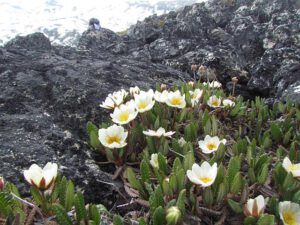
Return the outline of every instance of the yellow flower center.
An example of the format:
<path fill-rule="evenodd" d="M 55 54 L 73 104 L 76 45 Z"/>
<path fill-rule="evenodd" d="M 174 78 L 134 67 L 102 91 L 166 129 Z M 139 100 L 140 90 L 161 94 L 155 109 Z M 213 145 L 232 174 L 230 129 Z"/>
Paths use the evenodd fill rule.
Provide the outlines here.
<path fill-rule="evenodd" d="M 292 171 L 300 170 L 300 165 L 291 164 L 289 167 L 289 170 Z"/>
<path fill-rule="evenodd" d="M 219 106 L 219 102 L 216 100 L 212 102 L 212 106 L 217 107 Z"/>
<path fill-rule="evenodd" d="M 213 180 L 209 177 L 200 177 L 200 179 L 203 183 L 207 183 L 206 184 L 211 182 Z"/>
<path fill-rule="evenodd" d="M 120 144 L 121 138 L 118 136 L 109 136 L 106 138 L 106 142 L 109 144 L 117 143 Z"/>
<path fill-rule="evenodd" d="M 129 113 L 127 112 L 122 112 L 119 116 L 119 120 L 120 122 L 124 122 L 128 120 L 129 116 Z"/>
<path fill-rule="evenodd" d="M 171 99 L 170 103 L 173 105 L 181 105 L 182 101 L 181 98 L 177 97 L 175 97 Z"/>
<path fill-rule="evenodd" d="M 138 108 L 141 109 L 145 109 L 147 106 L 148 105 L 147 102 L 143 101 L 142 101 L 138 103 Z"/>
<path fill-rule="evenodd" d="M 285 224 L 292 225 L 296 225 L 297 223 L 295 216 L 292 212 L 288 211 L 283 213 L 283 217 Z"/>
<path fill-rule="evenodd" d="M 209 150 L 211 151 L 216 149 L 217 147 L 218 146 L 214 143 L 209 143 L 206 145 Z"/>

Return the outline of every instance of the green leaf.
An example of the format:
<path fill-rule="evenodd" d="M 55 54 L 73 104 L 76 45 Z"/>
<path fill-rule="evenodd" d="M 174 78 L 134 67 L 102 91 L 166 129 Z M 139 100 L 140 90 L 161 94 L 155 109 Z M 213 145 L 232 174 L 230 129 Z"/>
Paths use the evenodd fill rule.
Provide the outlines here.
<path fill-rule="evenodd" d="M 187 153 L 184 158 L 183 165 L 185 171 L 186 171 L 192 168 L 192 165 L 195 163 L 194 152 L 191 151 Z"/>
<path fill-rule="evenodd" d="M 264 184 L 266 181 L 268 177 L 269 172 L 268 167 L 268 163 L 265 163 L 263 166 L 261 171 L 257 179 L 258 183 L 260 184 Z"/>
<path fill-rule="evenodd" d="M 235 200 L 228 199 L 228 203 L 233 212 L 238 213 L 236 214 L 240 214 L 243 212 L 242 205 L 241 207 L 240 203 L 233 201 Z"/>
<path fill-rule="evenodd" d="M 75 195 L 74 200 L 74 202 L 76 214 L 76 217 L 79 224 L 80 222 L 80 221 L 88 219 L 87 218 L 85 206 L 84 197 L 82 193 L 80 192 L 79 192 Z"/>
<path fill-rule="evenodd" d="M 179 194 L 176 205 L 177 205 L 177 206 L 180 210 L 182 214 L 183 218 L 185 214 L 185 201 L 186 189 L 183 189 Z"/>
<path fill-rule="evenodd" d="M 149 164 L 144 160 L 146 159 L 143 159 L 140 165 L 141 177 L 141 178 L 143 182 L 149 182 L 150 178 L 150 169 Z"/>
<path fill-rule="evenodd" d="M 98 133 L 94 131 L 91 131 L 89 135 L 90 139 L 90 145 L 95 149 L 97 149 L 100 145 L 100 143 L 98 137 Z"/>
<path fill-rule="evenodd" d="M 72 222 L 70 218 L 68 217 L 67 213 L 63 207 L 64 206 L 62 206 L 58 204 L 52 206 L 52 211 L 53 209 L 55 216 L 56 214 L 56 221 L 61 225 L 72 225 Z"/>
<path fill-rule="evenodd" d="M 236 194 L 240 192 L 243 186 L 243 180 L 240 172 L 238 172 L 235 176 L 233 180 L 233 181 L 230 186 L 232 187 L 230 187 L 231 193 L 232 193 Z"/>
<path fill-rule="evenodd" d="M 30 192 L 34 200 L 37 205 L 42 205 L 43 203 L 43 198 L 39 190 L 40 189 L 36 189 L 38 188 L 32 186 L 30 189 Z"/>
<path fill-rule="evenodd" d="M 240 170 L 240 166 L 241 162 L 240 158 L 237 156 L 235 156 L 231 158 L 229 162 L 228 169 L 228 173 L 227 173 L 229 184 L 232 184 L 234 179 L 236 175 Z"/>
<path fill-rule="evenodd" d="M 72 181 L 69 181 L 67 185 L 66 191 L 66 195 L 65 202 L 64 206 L 67 211 L 70 211 L 73 205 L 74 199 L 74 183 L 73 185 Z"/>
<path fill-rule="evenodd" d="M 158 153 L 158 158 L 159 170 L 163 172 L 165 174 L 167 174 L 167 162 L 165 157 L 160 153 Z"/>
<path fill-rule="evenodd" d="M 89 134 L 93 131 L 98 132 L 98 127 L 96 125 L 89 121 L 87 124 L 86 129 L 87 129 L 87 133 Z"/>
<path fill-rule="evenodd" d="M 259 219 L 257 222 L 257 225 L 274 225 L 275 223 L 275 219 L 274 215 L 263 214 Z"/>
<path fill-rule="evenodd" d="M 141 184 L 139 180 L 137 180 L 136 175 L 132 168 L 128 167 L 127 170 L 127 177 L 129 182 L 132 187 L 132 188 L 136 189 L 140 191 L 142 188 Z"/>
<path fill-rule="evenodd" d="M 144 218 L 141 218 L 137 221 L 139 221 L 139 225 L 147 225 L 147 224 Z"/>
<path fill-rule="evenodd" d="M 210 187 L 208 187 L 204 189 L 203 194 L 203 200 L 205 205 L 210 206 L 213 204 L 213 193 Z"/>
<path fill-rule="evenodd" d="M 253 217 L 249 216 L 250 217 L 246 217 L 244 221 L 244 225 L 256 225 L 257 223 L 256 224 L 257 220 L 257 219 Z"/>
<path fill-rule="evenodd" d="M 279 142 L 283 136 L 283 134 L 280 128 L 276 122 L 272 122 L 270 127 L 271 133 L 273 137 L 275 140 L 275 141 Z"/>
<path fill-rule="evenodd" d="M 114 215 L 113 220 L 113 225 L 123 225 L 124 224 L 122 218 L 118 215 Z"/>
<path fill-rule="evenodd" d="M 225 183 L 221 183 L 219 186 L 217 193 L 216 202 L 219 203 L 222 201 L 223 201 L 224 197 L 227 195 L 226 188 L 224 184 Z"/>
<path fill-rule="evenodd" d="M 155 209 L 154 213 L 152 219 L 153 217 L 153 225 L 161 225 L 166 224 L 165 217 L 165 212 L 163 208 L 164 207 L 159 206 L 159 207 Z"/>
<path fill-rule="evenodd" d="M 101 218 L 100 217 L 100 213 L 96 205 L 90 205 L 89 209 L 90 213 L 89 212 L 90 216 L 90 220 L 91 218 L 95 223 L 97 225 L 101 224 L 100 223 Z"/>

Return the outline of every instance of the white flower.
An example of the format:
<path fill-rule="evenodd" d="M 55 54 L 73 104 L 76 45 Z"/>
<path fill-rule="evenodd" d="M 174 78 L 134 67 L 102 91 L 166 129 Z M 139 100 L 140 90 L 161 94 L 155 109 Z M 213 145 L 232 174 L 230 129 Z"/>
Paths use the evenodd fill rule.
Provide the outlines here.
<path fill-rule="evenodd" d="M 37 188 L 41 190 L 45 190 L 49 188 L 53 183 L 55 180 L 57 176 L 58 165 L 56 163 L 52 163 L 48 162 L 44 167 L 43 169 L 36 164 L 31 165 L 29 169 L 24 171 L 24 176 L 28 183 L 29 183 Z"/>
<path fill-rule="evenodd" d="M 262 195 L 258 195 L 255 199 L 248 199 L 248 200 L 244 207 L 244 214 L 247 216 L 258 217 L 263 213 L 266 206 L 266 201 Z"/>
<path fill-rule="evenodd" d="M 187 171 L 187 176 L 191 182 L 202 186 L 205 187 L 211 186 L 214 182 L 217 175 L 217 163 L 214 163 L 212 167 L 208 162 L 204 161 L 200 167 L 197 163 L 193 164 L 192 169 Z"/>
<path fill-rule="evenodd" d="M 194 87 L 195 83 L 193 81 L 189 81 L 188 84 L 189 85 L 192 87 Z"/>
<path fill-rule="evenodd" d="M 113 113 L 110 114 L 111 117 L 113 122 L 119 124 L 126 124 L 135 119 L 138 113 L 135 107 L 135 104 L 133 100 L 132 100 L 124 104 L 120 105 L 119 107 L 115 108 Z"/>
<path fill-rule="evenodd" d="M 216 108 L 221 106 L 221 98 L 218 98 L 218 97 L 214 95 L 210 97 L 209 98 L 207 102 L 208 105 L 213 108 Z"/>
<path fill-rule="evenodd" d="M 226 139 L 224 139 L 220 140 L 217 136 L 212 137 L 208 135 L 206 135 L 204 139 L 198 142 L 199 146 L 203 153 L 208 154 L 212 153 L 218 150 L 220 144 L 223 143 L 225 146 L 226 142 Z"/>
<path fill-rule="evenodd" d="M 180 91 L 178 90 L 174 92 L 169 92 L 167 97 L 166 104 L 169 106 L 182 109 L 183 108 L 186 106 L 185 95 L 181 95 Z"/>
<path fill-rule="evenodd" d="M 134 86 L 136 87 L 130 87 L 129 91 L 132 96 L 133 96 L 140 93 L 140 90 L 138 86 Z"/>
<path fill-rule="evenodd" d="M 113 149 L 114 148 L 121 148 L 127 145 L 127 144 L 125 141 L 128 135 L 128 132 L 121 126 L 115 125 L 115 124 L 111 126 L 105 129 L 106 128 L 99 129 L 98 133 L 99 139 L 99 140 L 103 146 Z"/>
<path fill-rule="evenodd" d="M 168 97 L 168 91 L 166 90 L 162 91 L 164 92 L 155 91 L 154 98 L 157 102 L 164 103 L 165 103 Z"/>
<path fill-rule="evenodd" d="M 116 106 L 115 102 L 113 101 L 111 97 L 108 97 L 105 99 L 106 100 L 101 103 L 103 104 L 100 104 L 100 107 L 107 109 L 114 109 Z"/>
<path fill-rule="evenodd" d="M 121 105 L 124 101 L 124 100 L 128 94 L 124 89 L 119 90 L 121 91 L 113 92 L 113 94 L 109 94 L 107 98 L 106 97 L 105 101 L 99 106 L 107 109 L 112 109 L 116 107 L 117 106 Z"/>
<path fill-rule="evenodd" d="M 196 103 L 197 104 L 198 103 L 203 93 L 203 91 L 199 89 L 195 89 L 194 91 L 189 91 L 190 95 L 191 95 L 191 99 L 192 107 L 194 107 Z"/>
<path fill-rule="evenodd" d="M 153 99 L 154 94 L 152 89 L 151 88 L 148 92 L 142 91 L 141 90 L 140 94 L 134 96 L 135 100 L 136 109 L 141 113 L 151 110 L 155 103 L 155 101 Z"/>
<path fill-rule="evenodd" d="M 223 102 L 223 106 L 228 107 L 234 107 L 235 106 L 235 102 L 229 99 L 225 99 L 221 102 Z"/>
<path fill-rule="evenodd" d="M 154 154 L 152 154 L 151 157 L 150 164 L 151 164 L 153 168 L 157 168 L 158 170 L 159 166 L 158 159 L 158 154 L 156 153 Z"/>
<path fill-rule="evenodd" d="M 300 223 L 300 205 L 289 201 L 279 202 L 279 211 L 280 217 L 284 224 L 285 225 L 299 225 Z"/>
<path fill-rule="evenodd" d="M 207 82 L 209 83 L 203 82 L 203 85 L 207 86 L 207 85 L 212 88 L 218 88 L 222 87 L 222 84 L 220 82 L 216 81 L 211 81 L 213 82 Z"/>
<path fill-rule="evenodd" d="M 153 130 L 143 131 L 143 135 L 144 134 L 148 136 L 162 137 L 160 136 L 169 137 L 170 137 L 176 132 L 172 131 L 166 132 L 164 128 L 160 127 L 157 131 Z"/>
<path fill-rule="evenodd" d="M 183 137 L 181 137 L 178 141 L 179 145 L 182 147 L 187 143 Z"/>
<path fill-rule="evenodd" d="M 282 165 L 284 168 L 288 173 L 292 173 L 293 177 L 300 178 L 300 163 L 296 164 L 293 164 L 288 157 L 285 157 L 283 161 L 283 164 Z"/>

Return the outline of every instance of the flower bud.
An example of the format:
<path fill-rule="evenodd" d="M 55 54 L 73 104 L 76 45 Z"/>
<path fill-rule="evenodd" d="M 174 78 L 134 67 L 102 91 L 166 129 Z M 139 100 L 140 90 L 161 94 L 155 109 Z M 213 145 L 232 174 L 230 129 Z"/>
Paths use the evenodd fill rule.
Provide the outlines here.
<path fill-rule="evenodd" d="M 0 191 L 3 191 L 5 184 L 4 178 L 2 177 L 0 177 Z"/>
<path fill-rule="evenodd" d="M 167 85 L 165 84 L 161 84 L 160 89 L 161 87 L 161 91 L 166 90 L 167 90 Z"/>
<path fill-rule="evenodd" d="M 130 87 L 129 91 L 131 96 L 133 96 L 140 93 L 140 90 L 138 86 L 134 86 L 136 87 Z"/>
<path fill-rule="evenodd" d="M 260 195 L 253 199 L 248 199 L 248 200 L 244 207 L 244 214 L 247 216 L 258 217 L 263 213 L 266 206 L 266 204 L 267 200 L 261 195 Z"/>
<path fill-rule="evenodd" d="M 182 147 L 187 143 L 183 137 L 181 137 L 178 141 L 179 145 Z"/>
<path fill-rule="evenodd" d="M 181 213 L 178 207 L 176 206 L 172 206 L 174 207 L 170 207 L 167 211 L 166 220 L 167 220 L 167 224 L 174 225 L 178 223 L 181 218 Z"/>
<path fill-rule="evenodd" d="M 232 79 L 231 79 L 234 84 L 235 82 L 235 85 L 238 81 L 238 78 L 236 77 L 232 77 Z"/>
<path fill-rule="evenodd" d="M 192 87 L 194 87 L 195 83 L 193 81 L 189 81 L 188 84 L 189 85 Z"/>
<path fill-rule="evenodd" d="M 198 70 L 198 73 L 202 75 L 207 71 L 207 67 L 206 67 L 202 65 L 201 65 Z"/>
<path fill-rule="evenodd" d="M 194 72 L 196 71 L 198 66 L 194 64 L 192 65 L 191 66 L 191 71 Z"/>

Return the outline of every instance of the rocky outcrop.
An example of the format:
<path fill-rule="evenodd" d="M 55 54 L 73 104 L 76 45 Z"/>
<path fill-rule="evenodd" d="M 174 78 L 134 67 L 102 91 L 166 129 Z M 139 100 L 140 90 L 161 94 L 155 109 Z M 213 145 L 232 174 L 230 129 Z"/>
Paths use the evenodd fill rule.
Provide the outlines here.
<path fill-rule="evenodd" d="M 75 181 L 78 186 L 84 189 L 89 200 L 101 202 L 108 205 L 115 201 L 117 197 L 114 192 L 120 183 L 111 180 L 110 169 L 98 166 L 97 161 L 105 161 L 99 154 L 92 152 L 86 143 L 85 123 L 90 120 L 100 122 L 106 118 L 98 106 L 108 93 L 119 89 L 137 85 L 143 88 L 147 88 L 161 82 L 169 84 L 191 79 L 190 64 L 202 64 L 215 70 L 218 80 L 231 91 L 231 78 L 235 76 L 239 78 L 237 92 L 248 98 L 258 95 L 270 98 L 291 98 L 300 102 L 300 42 L 299 38 L 300 28 L 300 11 L 294 0 L 214 0 L 206 3 L 196 4 L 162 16 L 152 16 L 130 28 L 126 35 L 120 36 L 109 30 L 103 29 L 99 32 L 89 30 L 82 35 L 77 48 L 52 45 L 43 34 L 37 33 L 24 37 L 17 37 L 0 49 L 0 165 L 5 178 L 24 188 L 24 181 L 21 171 L 33 163 L 44 164 L 49 161 L 59 162 L 62 173 Z M 104 182 L 114 183 L 113 187 Z"/>

